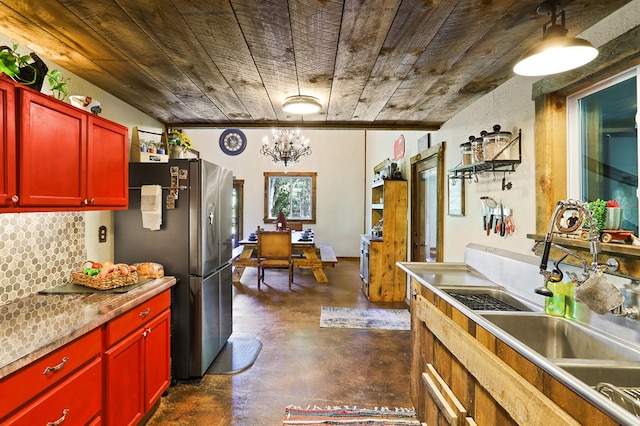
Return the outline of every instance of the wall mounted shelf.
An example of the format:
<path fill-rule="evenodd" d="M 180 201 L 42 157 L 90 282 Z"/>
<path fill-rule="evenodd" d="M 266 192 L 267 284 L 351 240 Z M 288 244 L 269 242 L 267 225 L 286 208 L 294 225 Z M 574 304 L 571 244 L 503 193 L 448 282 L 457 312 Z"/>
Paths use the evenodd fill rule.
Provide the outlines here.
<path fill-rule="evenodd" d="M 521 130 L 519 130 L 518 135 L 507 144 L 496 156 L 515 145 L 517 146 L 517 159 L 503 160 L 490 160 L 474 163 L 467 165 L 459 165 L 452 169 L 448 170 L 449 178 L 454 179 L 466 179 L 478 182 L 478 175 L 485 173 L 511 173 L 515 171 L 517 167 L 521 162 Z"/>

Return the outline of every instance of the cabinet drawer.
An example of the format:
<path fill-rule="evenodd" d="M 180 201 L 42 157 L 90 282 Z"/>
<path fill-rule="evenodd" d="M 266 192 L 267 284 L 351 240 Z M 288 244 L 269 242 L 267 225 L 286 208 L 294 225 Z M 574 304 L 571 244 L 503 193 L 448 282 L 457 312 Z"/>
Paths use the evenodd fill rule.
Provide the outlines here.
<path fill-rule="evenodd" d="M 170 290 L 168 290 L 141 304 L 120 316 L 109 322 L 106 327 L 106 341 L 107 347 L 111 346 L 135 330 L 144 325 L 150 320 L 162 312 L 170 307 L 171 298 L 170 295 Z"/>
<path fill-rule="evenodd" d="M 41 397 L 9 419 L 2 425 L 10 426 L 29 425 L 45 425 L 49 422 L 54 423 L 58 420 L 60 425 L 87 425 L 100 416 L 102 404 L 102 367 L 101 358 L 96 360 Z"/>
<path fill-rule="evenodd" d="M 34 362 L 0 381 L 0 419 L 45 390 L 58 383 L 70 375 L 81 366 L 101 353 L 101 330 L 97 329 Z"/>

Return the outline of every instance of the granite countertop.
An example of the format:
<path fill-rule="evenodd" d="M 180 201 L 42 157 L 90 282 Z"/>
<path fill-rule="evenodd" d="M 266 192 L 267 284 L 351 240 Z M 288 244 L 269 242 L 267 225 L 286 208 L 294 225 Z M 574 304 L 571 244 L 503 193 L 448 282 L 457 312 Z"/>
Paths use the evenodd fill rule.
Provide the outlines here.
<path fill-rule="evenodd" d="M 0 379 L 70 342 L 162 292 L 176 284 L 175 277 L 168 276 L 150 281 L 126 293 L 52 294 L 34 294 L 5 305 L 0 306 L 0 368 Z"/>

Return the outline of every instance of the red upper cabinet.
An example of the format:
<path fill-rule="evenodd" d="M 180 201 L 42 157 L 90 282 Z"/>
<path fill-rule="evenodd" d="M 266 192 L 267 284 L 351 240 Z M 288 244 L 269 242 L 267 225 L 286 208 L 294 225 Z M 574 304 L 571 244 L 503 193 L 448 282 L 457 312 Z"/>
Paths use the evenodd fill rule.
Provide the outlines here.
<path fill-rule="evenodd" d="M 15 84 L 9 80 L 0 78 L 0 207 L 4 207 L 12 205 L 17 199 L 16 150 L 15 105 Z"/>
<path fill-rule="evenodd" d="M 80 207 L 85 204 L 86 180 L 87 115 L 84 111 L 33 91 L 22 89 L 21 94 L 19 143 L 19 205 L 23 207 L 43 206 L 60 207 Z"/>
<path fill-rule="evenodd" d="M 17 120 L 18 134 L 17 170 L 13 169 L 13 176 L 17 176 L 17 197 L 11 197 L 9 189 L 0 188 L 2 192 L 8 193 L 0 207 L 4 211 L 39 211 L 125 209 L 128 203 L 128 157 L 129 145 L 127 128 L 30 89 L 22 88 L 18 91 L 19 103 Z M 11 170 L 7 170 L 4 176 L 12 176 Z"/>
<path fill-rule="evenodd" d="M 126 127 L 99 118 L 95 116 L 89 116 L 88 155 L 87 198 L 92 206 L 117 207 L 126 208 L 128 204 L 128 156 L 129 148 L 128 131 Z"/>

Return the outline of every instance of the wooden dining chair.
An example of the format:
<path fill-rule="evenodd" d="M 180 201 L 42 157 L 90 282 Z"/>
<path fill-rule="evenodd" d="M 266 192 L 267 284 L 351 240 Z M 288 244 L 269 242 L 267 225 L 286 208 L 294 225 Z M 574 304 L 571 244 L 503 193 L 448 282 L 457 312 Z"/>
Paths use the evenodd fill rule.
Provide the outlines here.
<path fill-rule="evenodd" d="M 261 231 L 258 227 L 257 255 L 258 275 L 257 287 L 260 289 L 261 280 L 264 283 L 264 269 L 271 268 L 284 269 L 288 269 L 289 273 L 289 290 L 292 286 L 293 276 L 293 265 L 291 241 L 291 231 Z"/>

